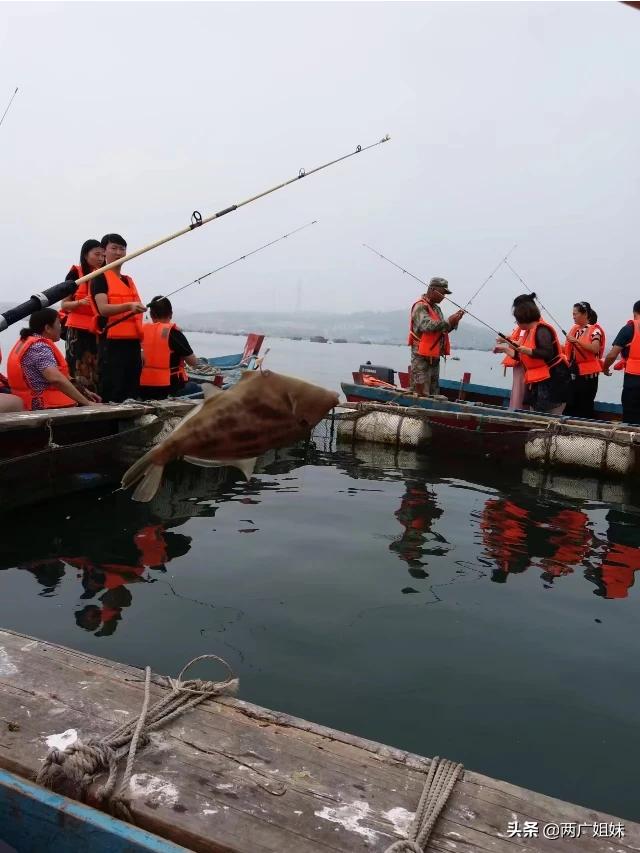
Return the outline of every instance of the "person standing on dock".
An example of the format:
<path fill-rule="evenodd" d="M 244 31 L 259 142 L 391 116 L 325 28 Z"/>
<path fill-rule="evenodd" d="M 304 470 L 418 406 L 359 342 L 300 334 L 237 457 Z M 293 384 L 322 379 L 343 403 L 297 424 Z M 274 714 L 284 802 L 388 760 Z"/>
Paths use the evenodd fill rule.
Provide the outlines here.
<path fill-rule="evenodd" d="M 436 276 L 430 280 L 428 289 L 411 308 L 408 344 L 411 348 L 411 391 L 419 396 L 435 395 L 439 393 L 439 381 L 440 359 L 450 354 L 449 333 L 456 329 L 465 312 L 460 309 L 445 320 L 439 304 L 450 291 L 447 280 Z"/>
<path fill-rule="evenodd" d="M 569 387 L 569 397 L 564 414 L 569 416 L 592 419 L 594 415 L 594 403 L 598 387 L 598 376 L 602 371 L 601 359 L 604 346 L 603 332 L 600 326 L 595 325 L 594 316 L 597 321 L 597 316 L 588 302 L 580 302 L 573 305 L 573 316 L 574 324 L 567 335 L 565 347 L 565 352 L 570 368 L 572 380 Z"/>
<path fill-rule="evenodd" d="M 77 379 L 78 384 L 96 393 L 98 385 L 97 364 L 97 312 L 89 296 L 89 283 L 82 283 L 73 295 L 62 301 L 61 310 L 67 313 L 66 322 L 66 354 L 71 378 Z M 79 263 L 72 266 L 66 277 L 66 281 L 75 281 L 104 265 L 105 253 L 99 240 L 89 239 L 82 244 Z"/>
<path fill-rule="evenodd" d="M 621 354 L 624 372 L 624 379 L 621 399 L 623 410 L 623 421 L 628 424 L 635 425 L 640 425 L 640 300 L 633 305 L 633 318 L 618 333 L 609 352 L 604 360 L 603 369 L 605 375 L 609 376 L 611 366 Z"/>
<path fill-rule="evenodd" d="M 527 332 L 523 342 L 514 348 L 516 356 L 523 365 L 525 386 L 524 405 L 532 410 L 552 414 L 562 414 L 569 394 L 570 374 L 568 363 L 563 348 L 553 327 L 542 319 L 537 305 L 531 301 L 524 301 L 514 307 L 513 313 L 519 327 Z"/>
<path fill-rule="evenodd" d="M 99 318 L 98 366 L 100 394 L 105 402 L 123 402 L 127 398 L 138 398 L 141 367 L 142 315 L 147 309 L 140 299 L 135 283 L 131 277 L 122 274 L 120 265 L 92 279 L 90 290 Z M 101 241 L 105 254 L 105 263 L 109 264 L 126 256 L 126 241 L 118 234 L 112 233 L 104 236 Z"/>
<path fill-rule="evenodd" d="M 512 368 L 512 387 L 509 405 L 509 409 L 514 410 L 522 409 L 525 391 L 524 370 L 521 362 L 516 356 L 514 348 L 510 347 L 502 338 L 497 338 L 493 353 L 504 353 L 502 364 L 506 375 L 507 368 Z M 517 345 L 523 344 L 527 331 L 516 326 L 510 336 L 510 340 Z M 518 295 L 513 301 L 512 310 L 518 305 L 528 302 L 535 304 L 536 293 Z"/>
<path fill-rule="evenodd" d="M 198 361 L 186 337 L 172 320 L 172 306 L 168 297 L 156 296 L 151 301 L 149 309 L 151 321 L 143 324 L 143 366 L 140 379 L 140 394 L 143 399 L 163 400 L 170 396 L 180 396 L 191 393 L 201 391 L 201 386 L 194 382 L 189 382 L 184 363 L 196 368 Z"/>

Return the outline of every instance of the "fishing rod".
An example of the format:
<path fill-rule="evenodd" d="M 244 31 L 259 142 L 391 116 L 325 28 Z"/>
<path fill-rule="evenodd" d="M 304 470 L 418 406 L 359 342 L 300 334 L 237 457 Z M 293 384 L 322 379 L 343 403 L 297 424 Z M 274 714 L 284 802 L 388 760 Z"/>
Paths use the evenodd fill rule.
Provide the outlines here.
<path fill-rule="evenodd" d="M 296 234 L 305 229 L 317 223 L 316 219 L 263 245 L 231 261 L 226 263 L 167 294 L 166 297 L 153 298 L 145 307 L 151 308 L 156 301 L 172 296 L 209 277 L 285 239 Z M 113 322 L 106 325 L 101 334 L 106 333 L 110 328 L 137 315 L 133 311 L 124 315 Z"/>
<path fill-rule="evenodd" d="M 563 328 L 561 324 L 555 319 L 551 313 L 542 302 L 537 294 L 533 294 L 533 296 L 545 313 L 554 323 L 566 337 L 567 333 Z M 505 261 L 506 265 L 528 291 L 529 287 L 518 273 L 508 261 Z"/>
<path fill-rule="evenodd" d="M 468 301 L 465 306 L 464 311 L 470 305 L 483 289 L 485 286 L 493 277 L 503 265 L 507 263 L 507 259 L 513 252 L 517 248 L 517 244 L 514 244 L 513 246 L 488 277 L 480 286 L 477 290 Z"/>
<path fill-rule="evenodd" d="M 16 95 L 18 91 L 18 87 L 16 87 L 16 88 L 10 99 L 6 108 L 0 119 L 0 126 L 1 126 L 9 110 Z"/>
<path fill-rule="evenodd" d="M 111 269 L 115 268 L 160 246 L 262 198 L 304 178 L 330 167 L 336 164 L 380 145 L 390 140 L 388 133 L 381 140 L 366 146 L 357 146 L 355 150 L 309 170 L 301 168 L 297 175 L 257 194 L 225 208 L 204 218 L 200 212 L 196 210 L 192 213 L 190 224 L 173 233 L 96 270 L 72 282 L 63 282 L 32 296 L 30 300 L 0 315 L 0 331 L 37 310 L 47 306 L 73 294 L 79 284 L 86 282 Z"/>
<path fill-rule="evenodd" d="M 515 346 L 509 337 L 495 329 L 483 320 L 472 313 L 466 310 L 460 305 L 447 296 L 443 296 L 446 300 L 487 328 L 499 337 L 508 342 L 511 346 Z M 408 275 L 428 289 L 428 283 L 390 259 L 366 244 L 362 245 L 398 269 L 403 273 Z"/>

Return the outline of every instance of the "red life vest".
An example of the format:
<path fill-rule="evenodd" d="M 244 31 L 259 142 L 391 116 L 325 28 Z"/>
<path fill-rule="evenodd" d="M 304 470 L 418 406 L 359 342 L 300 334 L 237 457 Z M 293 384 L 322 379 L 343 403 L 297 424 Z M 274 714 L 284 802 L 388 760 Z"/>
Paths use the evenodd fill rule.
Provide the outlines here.
<path fill-rule="evenodd" d="M 180 359 L 178 366 L 173 368 L 170 367 L 171 353 L 169 345 L 169 336 L 172 329 L 179 329 L 175 323 L 149 322 L 142 325 L 144 364 L 140 378 L 140 385 L 144 387 L 170 387 L 172 377 L 176 376 L 184 382 L 188 379 L 184 365 L 184 360 Z"/>
<path fill-rule="evenodd" d="M 603 361 L 606 347 L 606 335 L 604 330 L 598 322 L 593 325 L 594 330 L 599 330 L 601 335 L 600 342 L 599 358 Z"/>
<path fill-rule="evenodd" d="M 104 274 L 107 283 L 108 291 L 107 296 L 109 305 L 121 305 L 132 302 L 141 302 L 134 280 L 128 276 L 120 276 L 113 270 L 107 270 Z M 106 329 L 106 338 L 111 339 L 135 339 L 142 340 L 142 314 L 136 314 L 120 322 L 116 322 L 128 312 L 119 315 L 115 315 L 105 318 L 107 322 Z M 128 287 L 123 278 L 130 283 Z"/>
<path fill-rule="evenodd" d="M 633 320 L 634 330 L 634 334 L 631 342 L 629 346 L 629 351 L 624 368 L 625 372 L 631 375 L 640 375 L 640 320 Z"/>
<path fill-rule="evenodd" d="M 555 329 L 545 321 L 539 320 L 528 330 L 522 345 L 528 348 L 535 349 L 535 336 L 538 327 L 544 327 L 550 330 L 553 336 L 554 344 L 556 355 L 549 365 L 543 360 L 520 352 L 520 359 L 525 370 L 525 382 L 528 384 L 534 384 L 538 382 L 544 381 L 550 378 L 550 369 L 561 363 L 567 364 L 566 358 L 563 350 L 561 346 Z"/>
<path fill-rule="evenodd" d="M 427 299 L 422 296 L 418 301 L 414 303 L 411 309 L 409 326 L 408 345 L 413 347 L 417 342 L 418 346 L 418 354 L 424 357 L 435 358 L 440 358 L 443 354 L 446 358 L 450 353 L 450 342 L 448 332 L 422 332 L 419 336 L 413 332 L 413 316 L 415 308 L 421 304 L 425 307 L 431 319 L 437 322 L 442 321 L 440 317 Z"/>
<path fill-rule="evenodd" d="M 556 531 L 549 537 L 549 542 L 555 546 L 555 551 L 551 557 L 545 558 L 541 561 L 545 571 L 555 576 L 571 573 L 573 571 L 572 566 L 581 565 L 589 553 L 592 538 L 588 526 L 588 518 L 581 510 L 565 509 L 558 512 L 551 522 Z"/>
<path fill-rule="evenodd" d="M 490 499 L 486 503 L 482 513 L 480 524 L 484 546 L 488 555 L 496 562 L 498 568 L 504 573 L 509 573 L 520 557 L 526 553 L 526 546 L 527 528 L 530 523 L 527 510 L 509 501 L 498 499 Z"/>
<path fill-rule="evenodd" d="M 590 376 L 602 372 L 601 356 L 600 353 L 602 345 L 597 354 L 589 351 L 578 345 L 571 344 L 567 341 L 565 344 L 565 354 L 568 362 L 575 360 L 578 370 L 579 376 Z M 590 343 L 592 334 L 596 327 L 593 325 L 587 325 L 585 334 L 582 336 L 584 340 Z M 570 330 L 568 336 L 575 336 L 582 327 L 576 324 Z"/>
<path fill-rule="evenodd" d="M 141 559 L 144 566 L 158 566 L 168 562 L 168 557 L 164 535 L 164 526 L 160 524 L 152 524 L 141 529 L 134 535 L 134 541 L 141 554 Z"/>
<path fill-rule="evenodd" d="M 68 379 L 69 375 L 69 369 L 66 361 L 53 342 L 41 336 L 31 336 L 25 340 L 19 339 L 10 353 L 7 366 L 9 383 L 13 393 L 21 398 L 26 410 L 32 410 L 34 400 L 41 399 L 41 408 L 60 408 L 78 405 L 73 399 L 63 392 L 52 387 L 48 388 L 41 392 L 37 392 L 29 386 L 22 368 L 22 360 L 31 346 L 36 343 L 44 343 L 49 347 L 55 358 L 58 370 Z"/>
<path fill-rule="evenodd" d="M 8 381 L 5 376 L 1 373 L 0 374 L 0 388 L 2 387 L 9 388 L 9 384 Z M 0 366 L 2 362 L 2 352 L 0 348 Z"/>
<path fill-rule="evenodd" d="M 610 599 L 627 598 L 629 589 L 634 583 L 635 572 L 640 568 L 640 549 L 616 543 L 610 543 L 601 568 L 603 583 L 606 589 L 606 597 Z"/>
<path fill-rule="evenodd" d="M 515 343 L 521 344 L 526 336 L 526 330 L 521 329 L 519 326 L 516 326 L 508 338 Z M 516 366 L 520 363 L 517 359 L 506 353 L 501 363 L 505 368 L 510 367 L 512 368 Z"/>
<path fill-rule="evenodd" d="M 82 305 L 68 311 L 66 322 L 67 328 L 76 328 L 96 334 L 98 330 L 97 324 L 98 314 L 92 299 L 88 305 Z M 83 282 L 77 288 L 73 298 L 75 301 L 79 301 L 89 296 L 89 282 Z M 79 278 L 83 277 L 84 273 L 80 265 L 74 265 L 71 269 L 75 269 Z"/>

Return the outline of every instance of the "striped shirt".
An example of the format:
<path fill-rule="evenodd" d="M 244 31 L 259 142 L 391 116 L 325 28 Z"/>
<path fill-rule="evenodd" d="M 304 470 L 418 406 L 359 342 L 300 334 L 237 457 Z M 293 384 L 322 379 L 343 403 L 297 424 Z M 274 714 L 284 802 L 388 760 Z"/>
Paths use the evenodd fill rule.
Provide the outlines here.
<path fill-rule="evenodd" d="M 57 367 L 57 362 L 48 344 L 42 341 L 31 345 L 22 359 L 21 364 L 26 381 L 30 388 L 39 395 L 51 385 L 44 377 L 42 371 L 50 367 Z M 32 403 L 32 410 L 43 409 L 41 396 L 34 396 Z"/>

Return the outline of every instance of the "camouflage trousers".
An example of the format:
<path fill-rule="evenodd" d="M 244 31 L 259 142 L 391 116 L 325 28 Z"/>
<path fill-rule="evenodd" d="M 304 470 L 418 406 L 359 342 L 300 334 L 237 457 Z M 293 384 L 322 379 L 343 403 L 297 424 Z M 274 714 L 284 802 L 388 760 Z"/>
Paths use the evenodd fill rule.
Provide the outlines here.
<path fill-rule="evenodd" d="M 417 384 L 423 386 L 423 391 L 424 395 L 435 395 L 439 394 L 439 381 L 440 359 L 430 358 L 423 357 L 416 352 L 412 350 L 411 361 L 411 390 L 415 392 Z"/>

